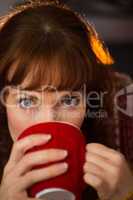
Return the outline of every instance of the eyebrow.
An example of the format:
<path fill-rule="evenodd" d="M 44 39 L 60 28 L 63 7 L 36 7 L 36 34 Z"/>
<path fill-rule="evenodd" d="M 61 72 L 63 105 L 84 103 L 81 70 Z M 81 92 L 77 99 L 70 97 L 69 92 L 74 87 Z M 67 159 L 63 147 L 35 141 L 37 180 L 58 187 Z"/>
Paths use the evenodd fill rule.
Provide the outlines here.
<path fill-rule="evenodd" d="M 25 92 L 30 94 L 28 95 L 32 95 L 32 93 L 37 92 L 35 93 L 40 93 L 44 91 L 40 89 L 29 90 L 22 88 L 18 87 L 20 88 L 14 86 L 13 88 L 19 91 L 20 92 Z M 62 91 L 63 94 L 61 94 L 61 97 L 67 95 L 72 95 L 79 96 L 79 95 L 74 94 L 76 93 L 80 94 L 79 93 L 81 94 L 81 92 L 77 91 Z M 15 91 L 12 95 L 13 97 L 16 96 L 17 92 L 15 94 Z M 57 90 L 57 92 L 61 92 L 59 91 Z"/>
<path fill-rule="evenodd" d="M 37 92 L 41 93 L 42 91 L 42 89 L 38 89 L 30 90 L 23 88 L 20 86 L 16 87 L 18 86 L 12 86 L 11 88 L 21 91 L 33 92 Z"/>

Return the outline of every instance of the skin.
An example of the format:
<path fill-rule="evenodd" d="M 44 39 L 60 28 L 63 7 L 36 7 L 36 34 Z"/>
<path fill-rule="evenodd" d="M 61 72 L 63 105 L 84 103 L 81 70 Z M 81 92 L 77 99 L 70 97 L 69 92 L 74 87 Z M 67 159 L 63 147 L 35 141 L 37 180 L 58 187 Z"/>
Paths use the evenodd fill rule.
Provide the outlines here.
<path fill-rule="evenodd" d="M 17 104 L 16 98 L 25 95 L 22 91 L 16 95 L 16 89 L 11 88 L 6 103 L 8 106 L 6 106 L 9 130 L 14 143 L 12 149 L 9 160 L 5 166 L 2 181 L 0 188 L 0 195 L 3 200 L 38 200 L 35 198 L 30 198 L 27 196 L 26 189 L 38 181 L 45 180 L 57 176 L 66 172 L 69 167 L 66 163 L 58 164 L 54 164 L 48 167 L 34 171 L 35 170 L 29 171 L 30 167 L 36 164 L 64 159 L 68 153 L 65 149 L 61 150 L 57 149 L 52 149 L 41 151 L 37 153 L 33 152 L 30 156 L 24 154 L 26 150 L 36 145 L 48 142 L 51 138 L 37 134 L 33 136 L 30 136 L 19 141 L 16 140 L 19 134 L 26 128 L 36 123 L 44 121 L 64 121 L 72 123 L 77 126 L 81 127 L 85 114 L 85 107 L 80 95 L 80 103 L 76 105 L 72 101 L 70 105 L 59 103 L 61 98 L 65 95 L 71 93 L 68 91 L 62 91 L 58 92 L 58 101 L 56 95 L 50 92 L 41 93 L 33 91 L 31 92 L 27 91 L 27 95 L 36 96 L 39 100 L 35 107 L 29 106 L 26 110 L 24 104 L 25 101 L 21 101 L 21 103 Z M 133 188 L 133 176 L 126 160 L 122 154 L 112 149 L 100 144 L 94 143 L 86 144 L 86 160 L 83 167 L 84 175 L 84 181 L 96 189 L 100 199 L 117 200 L 123 200 L 126 196 Z"/>

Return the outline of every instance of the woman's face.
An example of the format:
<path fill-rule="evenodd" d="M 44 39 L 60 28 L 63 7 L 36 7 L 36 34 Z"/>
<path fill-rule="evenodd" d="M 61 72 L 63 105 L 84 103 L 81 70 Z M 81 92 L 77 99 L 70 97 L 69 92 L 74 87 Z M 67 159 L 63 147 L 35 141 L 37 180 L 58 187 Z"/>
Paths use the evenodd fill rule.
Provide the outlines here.
<path fill-rule="evenodd" d="M 63 121 L 71 123 L 79 127 L 81 127 L 83 120 L 84 120 L 86 107 L 85 107 L 83 95 L 79 92 L 75 91 L 69 92 L 71 91 L 56 91 L 58 90 L 50 91 L 43 91 L 45 90 L 39 91 L 33 91 L 23 90 L 19 88 L 15 88 L 11 87 L 9 90 L 9 95 L 7 96 L 6 103 L 6 107 L 8 123 L 9 130 L 13 141 L 17 141 L 16 140 L 18 136 L 22 131 L 30 126 L 35 124 L 37 123 L 51 121 Z"/>

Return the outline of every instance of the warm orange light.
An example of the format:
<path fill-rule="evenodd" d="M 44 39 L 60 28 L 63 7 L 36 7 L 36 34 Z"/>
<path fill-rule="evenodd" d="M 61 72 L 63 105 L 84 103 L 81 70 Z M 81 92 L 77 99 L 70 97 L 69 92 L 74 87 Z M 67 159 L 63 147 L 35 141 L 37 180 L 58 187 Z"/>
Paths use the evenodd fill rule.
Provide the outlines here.
<path fill-rule="evenodd" d="M 114 61 L 109 52 L 103 45 L 102 43 L 96 36 L 92 35 L 91 38 L 91 45 L 94 52 L 97 58 L 105 65 L 110 65 L 114 63 Z"/>

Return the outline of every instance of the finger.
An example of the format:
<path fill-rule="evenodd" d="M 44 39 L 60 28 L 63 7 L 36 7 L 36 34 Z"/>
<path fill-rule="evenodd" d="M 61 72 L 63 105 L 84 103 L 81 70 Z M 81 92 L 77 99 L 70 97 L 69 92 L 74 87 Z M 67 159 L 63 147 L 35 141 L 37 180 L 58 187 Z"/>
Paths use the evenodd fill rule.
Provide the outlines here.
<path fill-rule="evenodd" d="M 18 186 L 15 187 L 19 187 L 20 190 L 24 190 L 31 186 L 32 185 L 40 181 L 46 180 L 60 175 L 64 173 L 68 170 L 68 164 L 66 163 L 60 163 L 58 164 L 54 164 L 50 166 L 46 167 L 42 169 L 38 169 L 32 170 L 33 171 L 27 173 L 26 175 L 21 178 Z"/>
<path fill-rule="evenodd" d="M 28 197 L 25 199 L 23 200 L 42 200 L 41 198 L 37 197 L 38 198 L 34 197 Z M 45 199 L 43 196 L 43 200 L 48 200 L 49 200 L 49 199 L 45 197 Z"/>
<path fill-rule="evenodd" d="M 111 165 L 113 164 L 109 162 L 107 158 L 106 160 L 106 158 L 91 152 L 92 153 L 86 153 L 85 158 L 88 163 L 92 163 L 98 166 L 103 169 L 103 170 L 112 174 L 116 174 L 115 171 L 116 173 L 117 167 L 113 165 Z"/>
<path fill-rule="evenodd" d="M 84 174 L 85 173 L 93 173 L 99 176 L 100 177 L 106 177 L 106 171 L 104 170 L 105 169 L 99 166 L 94 163 L 90 162 L 86 162 L 83 167 Z"/>
<path fill-rule="evenodd" d="M 105 199 L 103 198 L 107 199 L 105 197 L 107 197 L 107 193 L 108 195 L 110 191 L 109 190 L 108 185 L 104 180 L 95 174 L 91 173 L 86 173 L 83 177 L 84 181 L 89 185 L 93 187 L 97 192 L 99 194 L 101 200 L 101 193 L 102 195 L 102 199 Z"/>
<path fill-rule="evenodd" d="M 35 135 L 31 135 L 20 140 L 15 142 L 12 149 L 10 158 L 9 159 L 6 165 L 4 170 L 4 174 L 6 174 L 14 168 L 19 161 L 23 156 L 27 150 L 35 146 L 36 146 L 47 143 L 51 138 L 51 135 L 47 134 L 37 134 Z"/>
<path fill-rule="evenodd" d="M 59 149 L 48 149 L 46 150 L 45 150 L 29 153 L 24 156 L 21 160 L 16 167 L 16 168 L 15 172 L 16 176 L 20 176 L 25 174 L 27 172 L 34 166 L 42 164 L 45 164 L 50 162 L 59 161 L 63 159 L 67 156 L 67 151 Z"/>
<path fill-rule="evenodd" d="M 84 181 L 91 186 L 97 190 L 101 187 L 103 183 L 102 184 L 102 179 L 98 176 L 96 174 L 90 173 L 85 173 L 83 177 Z"/>
<path fill-rule="evenodd" d="M 107 147 L 104 145 L 97 143 L 90 143 L 86 145 L 86 149 L 89 153 L 90 152 L 100 155 L 108 160 L 109 160 L 109 162 L 116 166 L 118 166 L 122 163 L 125 163 L 122 161 L 125 161 L 125 158 L 123 154 L 111 148 Z"/>

